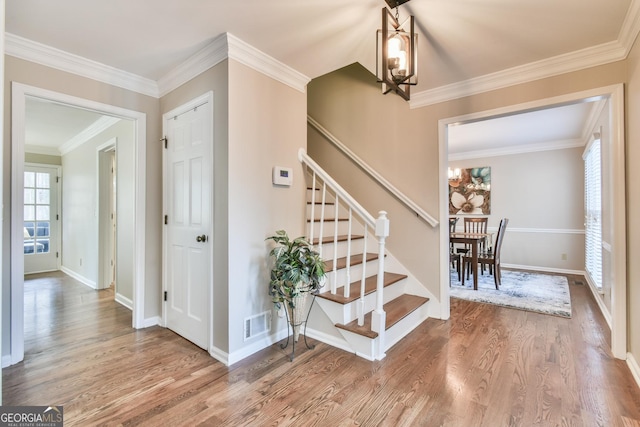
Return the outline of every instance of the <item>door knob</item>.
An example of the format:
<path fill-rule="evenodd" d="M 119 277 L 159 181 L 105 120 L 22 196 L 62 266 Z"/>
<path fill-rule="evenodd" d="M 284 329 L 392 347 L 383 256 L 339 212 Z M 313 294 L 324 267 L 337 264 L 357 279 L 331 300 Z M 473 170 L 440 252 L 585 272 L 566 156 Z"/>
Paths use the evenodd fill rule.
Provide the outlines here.
<path fill-rule="evenodd" d="M 196 237 L 196 241 L 199 242 L 206 242 L 207 240 L 207 236 L 203 234 L 204 235 L 198 236 Z"/>

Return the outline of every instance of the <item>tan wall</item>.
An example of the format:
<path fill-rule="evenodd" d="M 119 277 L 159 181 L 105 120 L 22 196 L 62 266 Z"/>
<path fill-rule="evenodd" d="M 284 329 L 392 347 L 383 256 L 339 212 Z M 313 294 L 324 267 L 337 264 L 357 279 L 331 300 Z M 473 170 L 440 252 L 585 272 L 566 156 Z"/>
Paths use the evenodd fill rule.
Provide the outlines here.
<path fill-rule="evenodd" d="M 268 251 L 270 247 L 264 239 L 274 234 L 276 230 L 285 229 L 293 238 L 305 233 L 305 194 L 306 186 L 302 167 L 297 158 L 298 148 L 306 148 L 306 94 L 282 84 L 231 59 L 229 63 L 229 305 L 229 341 L 230 353 L 239 352 L 253 341 L 243 342 L 244 318 L 272 309 L 273 305 L 268 295 L 269 271 Z M 275 165 L 293 168 L 293 184 L 290 188 L 272 185 L 272 169 Z M 273 332 L 287 328 L 285 322 L 274 315 Z"/>
<path fill-rule="evenodd" d="M 161 207 L 161 151 L 159 142 L 160 136 L 159 100 L 120 88 L 9 56 L 5 56 L 5 70 L 4 123 L 11 124 L 11 82 L 16 82 L 135 111 L 146 113 L 147 156 L 146 193 L 146 234 L 147 238 L 145 268 L 145 300 L 144 317 L 148 319 L 161 314 L 160 306 L 161 278 L 160 260 L 161 256 L 161 216 L 157 214 Z M 10 126 L 4 126 L 3 145 L 3 201 L 4 207 L 3 254 L 10 254 L 10 231 L 11 195 L 10 181 L 11 171 L 11 143 Z M 10 273 L 11 260 L 8 256 L 3 256 L 2 321 L 3 328 L 2 343 L 2 351 L 7 355 L 10 351 Z"/>
<path fill-rule="evenodd" d="M 316 79 L 309 84 L 308 113 L 393 184 L 432 215 L 438 218 L 440 197 L 438 193 L 439 171 L 438 124 L 439 120 L 611 85 L 624 82 L 626 75 L 626 62 L 617 62 L 611 64 L 477 95 L 410 110 L 408 103 L 393 94 L 383 95 L 374 77 L 357 64 Z M 360 170 L 344 159 L 313 131 L 309 131 L 309 153 L 333 174 L 371 212 L 385 207 L 390 211 L 391 231 L 389 248 L 435 296 L 439 298 L 439 236 L 437 231 L 415 219 L 383 191 L 366 183 L 369 179 L 361 175 Z"/>
<path fill-rule="evenodd" d="M 629 318 L 628 323 L 629 351 L 638 363 L 640 360 L 640 262 L 640 222 L 636 220 L 640 217 L 640 194 L 638 188 L 640 181 L 640 169 L 637 165 L 640 161 L 640 122 L 638 118 L 640 114 L 640 44 L 637 40 L 628 58 L 628 81 L 626 93 L 626 118 L 627 136 L 626 140 L 627 224 L 627 273 Z"/>

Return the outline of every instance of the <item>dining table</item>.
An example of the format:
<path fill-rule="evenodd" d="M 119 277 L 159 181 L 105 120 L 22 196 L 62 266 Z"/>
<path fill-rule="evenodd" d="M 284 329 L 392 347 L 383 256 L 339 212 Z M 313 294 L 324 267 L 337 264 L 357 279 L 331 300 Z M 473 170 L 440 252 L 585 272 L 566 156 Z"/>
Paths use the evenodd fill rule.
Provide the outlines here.
<path fill-rule="evenodd" d="M 471 246 L 471 253 L 474 291 L 478 289 L 478 248 L 481 242 L 486 241 L 491 242 L 492 233 L 475 233 L 453 232 L 450 235 L 450 242 L 457 243 L 467 244 Z"/>

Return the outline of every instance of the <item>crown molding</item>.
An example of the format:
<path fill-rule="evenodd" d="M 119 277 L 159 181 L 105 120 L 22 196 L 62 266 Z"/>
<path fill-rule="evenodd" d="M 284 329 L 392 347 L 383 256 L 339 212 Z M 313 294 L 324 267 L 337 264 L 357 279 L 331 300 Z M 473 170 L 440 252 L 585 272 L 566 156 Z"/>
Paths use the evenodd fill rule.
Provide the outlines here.
<path fill-rule="evenodd" d="M 35 42 L 10 33 L 5 33 L 5 54 L 53 68 L 78 75 L 149 96 L 158 97 L 158 88 L 156 82 L 131 73 L 54 48 L 50 46 Z"/>
<path fill-rule="evenodd" d="M 60 156 L 68 153 L 101 133 L 122 119 L 111 116 L 102 116 L 102 117 L 58 148 Z"/>
<path fill-rule="evenodd" d="M 449 161 L 453 161 L 484 158 L 537 152 L 558 150 L 582 147 L 585 145 L 583 139 L 568 139 L 570 140 L 553 141 L 534 144 L 528 144 L 521 146 L 517 146 L 482 150 L 470 151 L 459 153 L 449 153 L 448 158 Z"/>
<path fill-rule="evenodd" d="M 162 97 L 212 67 L 228 58 L 227 39 L 225 32 L 214 39 L 206 46 L 158 80 L 159 96 Z"/>
<path fill-rule="evenodd" d="M 303 93 L 306 93 L 306 86 L 311 79 L 303 74 L 270 56 L 256 49 L 250 45 L 229 33 L 227 33 L 228 53 L 229 58 L 233 59 L 257 71 L 270 77 Z"/>
<path fill-rule="evenodd" d="M 558 75 L 625 59 L 629 53 L 640 31 L 640 0 L 632 0 L 626 15 L 617 40 L 612 42 L 606 43 L 497 72 L 413 94 L 410 103 L 410 109 L 417 108 L 469 96 Z"/>
<path fill-rule="evenodd" d="M 455 83 L 435 88 L 412 95 L 410 102 L 410 109 L 423 107 L 451 100 L 465 97 L 558 75 L 621 60 L 626 57 L 627 50 L 616 41 L 584 49 L 497 72 Z"/>

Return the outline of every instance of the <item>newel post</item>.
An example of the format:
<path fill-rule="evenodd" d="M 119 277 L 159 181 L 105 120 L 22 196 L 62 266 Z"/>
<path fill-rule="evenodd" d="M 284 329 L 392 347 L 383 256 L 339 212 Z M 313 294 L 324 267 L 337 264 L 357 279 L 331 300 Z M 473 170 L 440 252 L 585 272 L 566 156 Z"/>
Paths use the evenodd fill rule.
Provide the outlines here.
<path fill-rule="evenodd" d="M 376 223 L 375 232 L 378 242 L 378 267 L 376 297 L 376 307 L 372 314 L 372 330 L 378 333 L 378 354 L 377 359 L 381 359 L 385 357 L 384 350 L 386 315 L 383 308 L 383 299 L 384 278 L 385 242 L 386 238 L 389 234 L 389 222 L 386 211 L 380 211 Z"/>

